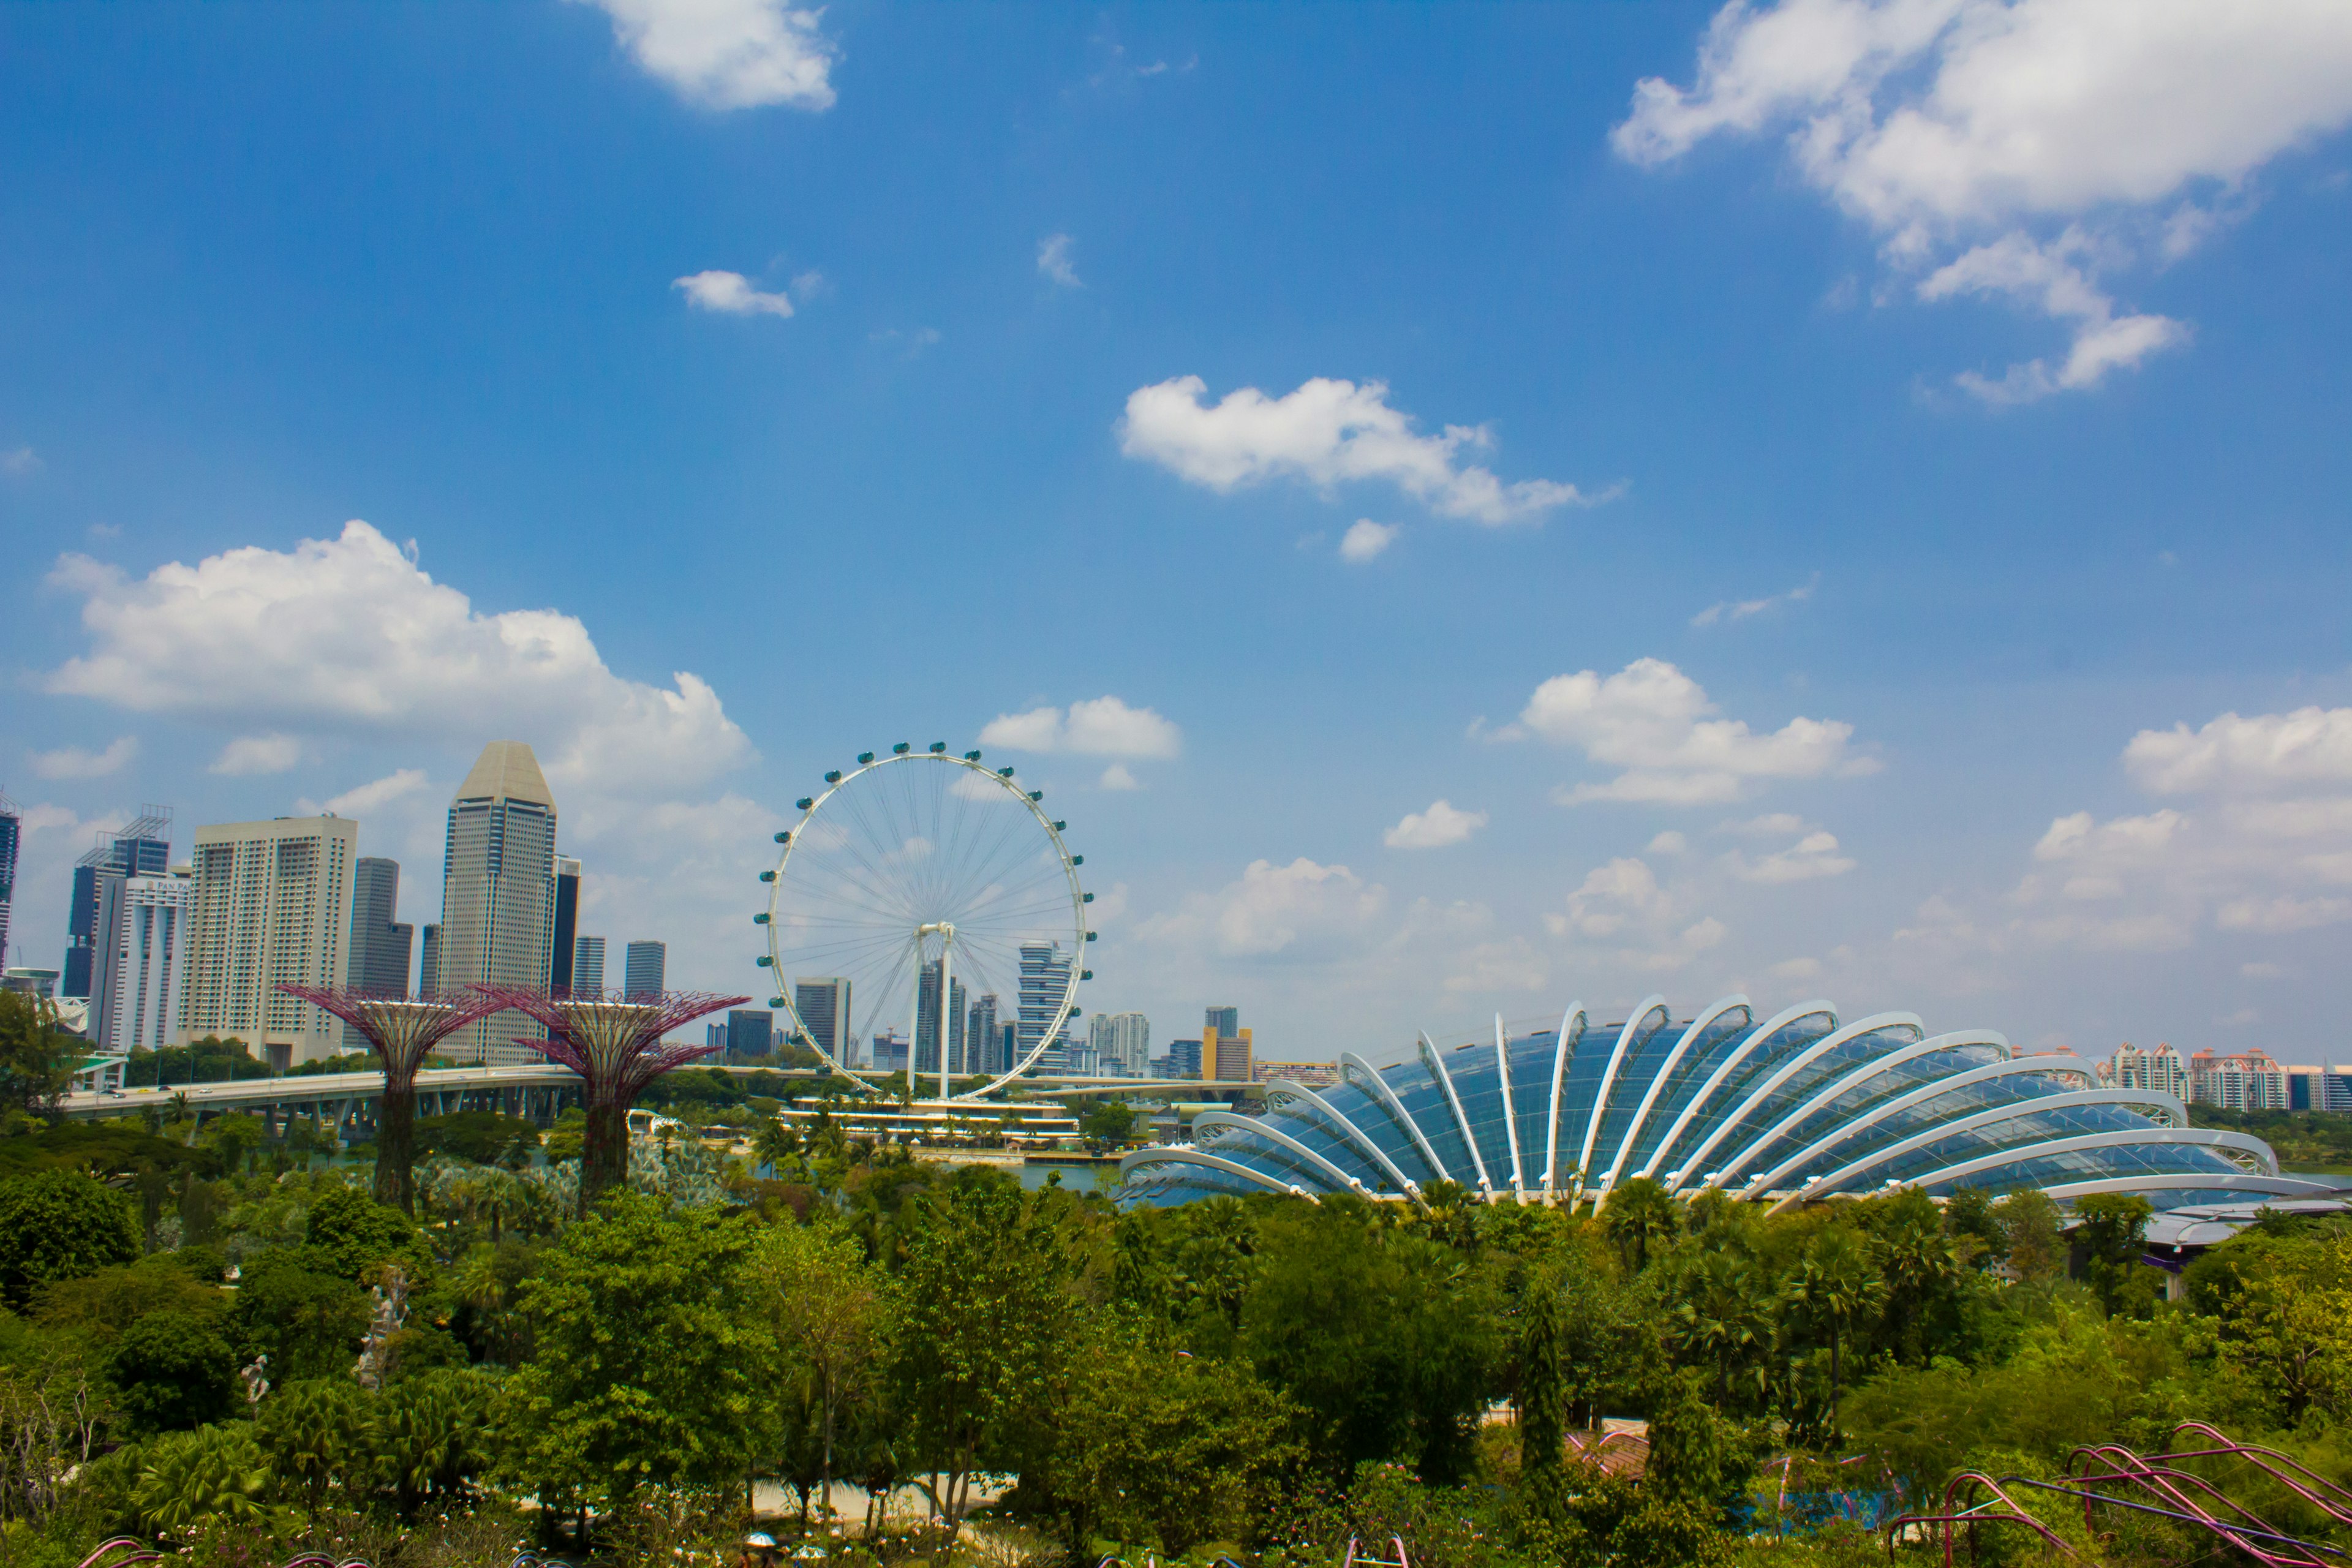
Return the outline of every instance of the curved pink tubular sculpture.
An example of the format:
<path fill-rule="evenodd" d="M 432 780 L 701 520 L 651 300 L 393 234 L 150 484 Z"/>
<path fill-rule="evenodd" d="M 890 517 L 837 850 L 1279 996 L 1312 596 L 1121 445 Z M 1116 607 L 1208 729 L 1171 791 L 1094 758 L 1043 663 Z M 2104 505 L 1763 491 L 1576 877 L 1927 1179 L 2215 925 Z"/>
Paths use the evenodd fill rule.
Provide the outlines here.
<path fill-rule="evenodd" d="M 102 1542 L 83 1559 L 78 1568 L 131 1568 L 134 1564 L 161 1562 L 162 1554 L 132 1538 L 118 1537 Z M 117 1557 L 110 1554 L 127 1548 L 131 1555 Z"/>
<path fill-rule="evenodd" d="M 2352 1524 L 2352 1493 L 2312 1471 L 2287 1454 L 2266 1447 L 2239 1443 L 2204 1421 L 2188 1421 L 2175 1427 L 2171 1435 L 2176 1443 L 2184 1433 L 2196 1433 L 2210 1438 L 2218 1447 L 2179 1450 L 2150 1458 L 2163 1463 L 2196 1458 L 2237 1458 L 2258 1469 L 2339 1523 Z"/>
<path fill-rule="evenodd" d="M 1940 1525 L 1946 1568 L 1952 1568 L 1958 1526 L 1988 1523 L 2023 1523 L 2070 1558 L 2076 1555 L 2063 1539 L 2010 1497 L 2000 1481 L 1979 1471 L 1965 1471 L 1956 1475 L 1947 1486 L 1944 1511 L 1937 1514 L 1906 1514 L 1890 1521 L 1886 1526 L 1888 1552 L 1893 1557 L 1900 1532 L 1910 1525 Z M 1991 1499 L 1961 1508 L 1958 1501 L 1964 1488 L 1977 1487 L 1992 1493 Z"/>
<path fill-rule="evenodd" d="M 2258 1561 L 2280 1568 L 2328 1568 L 2316 1554 L 2325 1550 L 2338 1557 L 2344 1554 L 2283 1533 L 2203 1477 L 2153 1462 L 2118 1445 L 2107 1444 L 2078 1447 L 2068 1460 L 2067 1478 L 2082 1485 L 2086 1528 L 2093 1528 L 2094 1510 L 2100 1502 L 2132 1506 L 2087 1489 L 2099 1482 L 2126 1484 L 2172 1503 L 2187 1521 L 2198 1523 Z M 2112 1467 L 2104 1474 L 2074 1474 L 2074 1464 L 2087 1455 Z M 2238 1518 L 2224 1518 L 2192 1491 Z"/>

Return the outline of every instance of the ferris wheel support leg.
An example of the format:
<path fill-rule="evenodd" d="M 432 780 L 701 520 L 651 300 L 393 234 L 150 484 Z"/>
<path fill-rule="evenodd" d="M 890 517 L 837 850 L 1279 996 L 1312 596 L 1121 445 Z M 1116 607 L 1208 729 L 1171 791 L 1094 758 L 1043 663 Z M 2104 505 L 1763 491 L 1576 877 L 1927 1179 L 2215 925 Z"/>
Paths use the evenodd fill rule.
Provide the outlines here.
<path fill-rule="evenodd" d="M 910 990 L 908 1027 L 906 1039 L 908 1096 L 910 1102 L 919 1094 L 919 1084 L 918 1075 L 918 1036 L 922 984 L 922 935 L 919 930 L 913 940 L 912 971 L 914 983 Z"/>
<path fill-rule="evenodd" d="M 950 1098 L 950 1046 L 952 1036 L 952 988 L 950 968 L 953 934 L 951 929 L 942 935 L 941 982 L 935 1025 L 936 1045 L 939 1056 L 940 1078 L 939 1096 L 943 1102 Z"/>

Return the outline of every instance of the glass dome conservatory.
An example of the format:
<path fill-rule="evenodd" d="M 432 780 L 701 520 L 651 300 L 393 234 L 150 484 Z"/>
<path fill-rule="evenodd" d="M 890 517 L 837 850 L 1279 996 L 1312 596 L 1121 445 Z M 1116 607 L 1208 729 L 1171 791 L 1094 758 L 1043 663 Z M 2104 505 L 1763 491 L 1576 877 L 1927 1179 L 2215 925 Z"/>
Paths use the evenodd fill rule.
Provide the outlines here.
<path fill-rule="evenodd" d="M 1759 1019 L 1746 996 L 1732 995 L 1686 1020 L 1675 1020 L 1663 996 L 1646 998 L 1626 1021 L 1594 1024 L 1573 1004 L 1558 1027 L 1509 1037 L 1499 1017 L 1491 1038 L 1441 1050 L 1423 1034 L 1413 1058 L 1379 1069 L 1353 1052 L 1339 1056 L 1340 1081 L 1316 1089 L 1286 1080 L 1270 1084 L 1262 1117 L 1205 1110 L 1193 1119 L 1194 1142 L 1141 1149 L 1122 1161 L 1121 1205 L 1179 1204 L 1204 1196 L 1272 1190 L 1312 1197 L 1335 1191 L 1416 1203 L 1430 1184 L 1450 1180 L 1491 1201 L 1600 1202 L 1628 1179 L 1649 1176 L 1686 1198 L 1714 1189 L 1778 1209 L 1914 1184 L 1937 1196 L 1968 1185 L 2000 1193 L 2036 1185 L 2060 1202 L 2092 1192 L 2137 1192 L 2158 1207 L 2325 1194 L 2323 1185 L 2282 1175 L 2271 1148 L 2248 1134 L 2190 1127 L 2182 1101 L 2157 1089 L 2102 1087 L 2093 1063 L 2073 1054 L 2018 1055 L 2000 1034 L 1974 1030 L 1929 1036 L 1916 1015 L 1885 1012 L 1843 1025 L 1829 1002 L 1811 1001 Z"/>

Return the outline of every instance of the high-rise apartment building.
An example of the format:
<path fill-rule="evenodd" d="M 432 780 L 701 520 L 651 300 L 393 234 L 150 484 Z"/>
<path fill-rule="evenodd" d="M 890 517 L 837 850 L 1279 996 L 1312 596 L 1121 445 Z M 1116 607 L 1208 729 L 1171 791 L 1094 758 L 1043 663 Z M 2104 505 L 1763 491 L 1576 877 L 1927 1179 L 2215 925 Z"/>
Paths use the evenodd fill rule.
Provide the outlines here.
<path fill-rule="evenodd" d="M 2196 1052 L 2188 1059 L 2191 1100 L 2235 1110 L 2285 1110 L 2290 1108 L 2290 1089 L 2285 1069 L 2261 1049 L 2255 1048 L 2228 1057 L 2218 1057 L 2209 1049 Z"/>
<path fill-rule="evenodd" d="M 416 994 L 420 999 L 433 999 L 439 995 L 441 927 L 437 922 L 423 926 L 419 946 L 418 982 Z"/>
<path fill-rule="evenodd" d="M 922 965 L 917 1003 L 916 1055 L 918 1072 L 939 1072 L 940 1065 L 939 1037 L 940 1022 L 940 961 L 934 960 Z M 968 1006 L 966 986 L 950 972 L 948 1069 L 951 1074 L 971 1070 L 964 1064 Z"/>
<path fill-rule="evenodd" d="M 578 900 L 583 867 L 579 858 L 559 856 L 555 858 L 555 886 L 554 927 L 551 945 L 550 987 L 552 992 L 560 994 L 573 990 L 573 968 L 576 953 Z"/>
<path fill-rule="evenodd" d="M 1150 1025 L 1145 1015 L 1131 1012 L 1113 1015 L 1097 1014 L 1092 1020 L 1089 1042 L 1096 1058 L 1095 1070 L 1106 1076 L 1147 1077 L 1150 1072 Z"/>
<path fill-rule="evenodd" d="M 1238 1025 L 1238 1008 L 1228 1005 L 1207 1007 L 1201 1046 L 1201 1080 L 1251 1081 L 1253 1074 L 1252 1031 Z"/>
<path fill-rule="evenodd" d="M 1154 1063 L 1154 1077 L 1171 1080 L 1197 1080 L 1202 1078 L 1202 1068 L 1203 1041 L 1195 1039 L 1179 1039 L 1170 1041 L 1169 1054 Z"/>
<path fill-rule="evenodd" d="M 351 986 L 375 995 L 406 997 L 410 994 L 411 961 L 415 943 L 415 926 L 396 920 L 400 868 L 395 860 L 379 857 L 361 857 L 355 864 L 349 973 Z M 342 1030 L 341 1049 L 348 1054 L 371 1049 L 364 1037 L 347 1023 Z"/>
<path fill-rule="evenodd" d="M 793 983 L 793 1008 L 814 1044 L 843 1067 L 854 1065 L 848 1054 L 852 1045 L 852 982 L 844 977 L 797 977 Z"/>
<path fill-rule="evenodd" d="M 2098 1069 L 2103 1087 L 2153 1090 L 2188 1100 L 2191 1088 L 2189 1068 L 2176 1050 L 2164 1042 L 2152 1051 L 2141 1051 L 2126 1042 Z"/>
<path fill-rule="evenodd" d="M 13 904 L 13 895 L 21 844 L 21 814 L 15 802 L 4 794 L 0 794 L 0 972 L 5 972 L 8 954 L 9 928 Z"/>
<path fill-rule="evenodd" d="M 1000 1003 L 995 993 L 983 994 L 968 1009 L 966 1022 L 966 1048 L 972 1072 L 993 1076 L 1007 1070 L 1010 1066 L 999 1017 Z"/>
<path fill-rule="evenodd" d="M 109 876 L 160 876 L 168 873 L 172 809 L 152 805 L 141 807 L 141 816 L 120 831 L 101 835 L 98 845 L 80 858 L 75 868 L 69 898 L 68 940 L 59 994 L 67 998 L 89 998 L 93 994 L 94 964 L 103 879 Z"/>
<path fill-rule="evenodd" d="M 172 1042 L 182 972 L 185 917 L 193 882 L 189 874 L 167 874 L 161 876 L 102 876 L 89 1036 L 103 1052 L 126 1055 L 134 1049 L 155 1050 Z"/>
<path fill-rule="evenodd" d="M 351 910 L 358 825 L 351 819 L 322 816 L 198 826 L 194 838 L 175 1044 L 212 1036 L 237 1039 L 278 1069 L 335 1054 L 342 1026 L 331 1015 L 278 991 L 285 982 L 333 987 L 349 984 Z"/>
<path fill-rule="evenodd" d="M 625 947 L 624 990 L 630 996 L 660 993 L 666 989 L 666 942 L 653 940 L 638 940 L 628 942 Z"/>
<path fill-rule="evenodd" d="M 765 1058 L 771 1053 L 773 1041 L 773 1014 L 766 1009 L 731 1009 L 726 1016 L 722 1042 L 729 1060 Z"/>
<path fill-rule="evenodd" d="M 453 798 L 447 818 L 437 985 L 444 994 L 487 982 L 545 988 L 550 984 L 554 919 L 557 809 L 531 748 L 521 741 L 497 741 L 487 745 Z M 532 1052 L 514 1041 L 540 1037 L 540 1028 L 519 1011 L 493 1015 L 450 1036 L 441 1051 L 454 1060 L 519 1066 L 534 1058 Z"/>
<path fill-rule="evenodd" d="M 1068 990 L 1074 958 L 1061 950 L 1057 942 L 1023 943 L 1020 948 L 1015 1062 L 1023 1059 L 1043 1044 L 1060 1049 L 1067 1045 L 1066 1020 L 1060 1009 Z"/>
<path fill-rule="evenodd" d="M 605 941 L 602 936 L 580 935 L 573 940 L 571 970 L 571 990 L 583 994 L 601 993 L 604 985 Z"/>

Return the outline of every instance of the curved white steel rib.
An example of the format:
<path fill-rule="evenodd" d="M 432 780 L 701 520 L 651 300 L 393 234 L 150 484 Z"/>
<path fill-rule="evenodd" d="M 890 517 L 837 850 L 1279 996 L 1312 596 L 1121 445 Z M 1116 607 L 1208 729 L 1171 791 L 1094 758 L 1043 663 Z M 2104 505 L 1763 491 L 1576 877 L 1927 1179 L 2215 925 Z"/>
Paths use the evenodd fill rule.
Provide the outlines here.
<path fill-rule="evenodd" d="M 1543 1174 L 1543 1194 L 1546 1203 L 1553 1202 L 1559 1191 L 1557 1166 L 1559 1122 L 1565 1071 L 1587 1026 L 1580 1000 L 1571 1003 L 1564 1015 L 1556 1040 L 1547 1120 L 1546 1161 Z"/>
<path fill-rule="evenodd" d="M 1268 1106 L 1277 1109 L 1291 1102 L 1308 1106 L 1387 1174 L 1400 1192 L 1418 1201 L 1421 1188 L 1403 1174 L 1387 1154 L 1354 1122 L 1311 1089 L 1294 1080 L 1277 1079 L 1268 1085 Z"/>
<path fill-rule="evenodd" d="M 1145 1158 L 1129 1157 L 1135 1160 L 1133 1167 L 1124 1159 L 1121 1163 L 1122 1179 L 1132 1170 L 1158 1164 L 1187 1164 L 1218 1171 L 1239 1177 L 1278 1193 L 1300 1193 L 1295 1184 L 1283 1183 L 1270 1175 L 1221 1156 L 1188 1147 L 1161 1147 L 1139 1152 Z M 1312 1202 L 1320 1202 L 1311 1194 L 1300 1194 Z"/>
<path fill-rule="evenodd" d="M 2158 1103 L 2171 1098 L 2139 1089 L 2090 1089 L 2054 1095 L 1999 1106 L 1934 1126 L 1885 1146 L 1812 1180 L 1791 1196 L 1799 1202 L 1843 1187 L 1890 1162 L 1948 1138 L 1988 1127 L 2057 1110 L 2094 1105 Z M 2151 1127 L 2144 1131 L 2128 1130 L 2125 1141 L 2193 1142 L 2220 1144 L 2246 1135 L 2200 1131 L 2191 1140 L 2170 1135 L 2185 1130 Z M 2106 1136 L 2069 1134 L 2065 1138 L 2036 1140 L 1961 1163 L 1977 1166 L 2033 1157 L 2026 1152 L 2078 1136 Z M 2254 1149 L 2268 1152 L 2258 1140 L 2249 1140 Z"/>
<path fill-rule="evenodd" d="M 1728 1075 L 1759 1045 L 1796 1021 L 1817 1015 L 1829 1017 L 1833 1031 L 1837 1018 L 1832 1003 L 1817 999 L 1782 1010 L 1754 1029 L 1724 1059 L 1677 1117 L 1637 1174 L 1651 1178 L 1679 1142 L 1692 1120 L 1698 1114 Z M 1690 1163 L 1684 1162 L 1675 1173 L 1679 1176 Z M 1678 1191 L 1682 1184 L 1677 1180 L 1668 1184 Z"/>
<path fill-rule="evenodd" d="M 1577 1163 L 1577 1172 L 1580 1186 L 1589 1184 L 1592 1153 L 1601 1121 L 1607 1110 L 1613 1086 L 1627 1050 L 1638 1034 L 1644 1044 L 1671 1023 L 1671 1014 L 1662 995 L 1654 994 L 1644 998 L 1630 1015 L 1607 1061 L 1590 1111 Z M 1659 1023 L 1643 1029 L 1654 1013 L 1659 1016 Z"/>
<path fill-rule="evenodd" d="M 1370 1090 L 1401 1123 L 1427 1163 L 1433 1180 L 1450 1180 L 1449 1173 L 1415 1120 L 1405 1109 L 1383 1077 L 1358 1054 L 1342 1051 L 1339 1057 L 1343 1075 L 1351 1072 L 1360 1074 Z"/>
<path fill-rule="evenodd" d="M 1747 1009 L 1751 1005 L 1746 994 L 1735 994 L 1717 1001 L 1686 1029 L 1651 1079 L 1627 1132 L 1620 1143 L 1601 1185 L 1603 1196 L 1612 1189 L 1651 1112 L 1684 1055 L 1722 1016 L 1735 1009 Z"/>
<path fill-rule="evenodd" d="M 1332 1182 L 1337 1190 L 1364 1191 L 1361 1182 L 1323 1155 L 1280 1131 L 1265 1124 L 1264 1118 L 1247 1118 L 1225 1111 L 1197 1113 L 1192 1121 L 1196 1131 L 1203 1128 L 1227 1129 L 1237 1133 L 1258 1137 L 1304 1160 Z"/>
<path fill-rule="evenodd" d="M 1925 1029 L 1921 1019 L 1908 1012 L 1891 1012 L 1869 1016 L 1836 1029 L 1797 1054 L 1771 1074 L 1719 1122 L 1706 1140 L 1696 1150 L 1687 1163 L 1702 1166 L 1719 1142 L 1738 1129 L 1771 1093 L 1821 1057 L 1852 1040 L 1893 1028 L 1908 1026 L 1914 1033 L 1903 1045 L 1916 1044 Z M 1712 1189 L 1728 1182 L 1752 1147 L 1706 1178 L 1701 1190 Z"/>
<path fill-rule="evenodd" d="M 1491 1202 L 1496 1194 L 1476 1141 L 1470 1128 L 1454 1086 L 1439 1053 L 1424 1031 L 1419 1037 L 1420 1057 L 1443 1089 L 1461 1137 L 1469 1152 L 1482 1191 Z"/>
<path fill-rule="evenodd" d="M 2080 1135 L 2013 1147 L 1922 1173 L 1898 1184 L 1923 1186 L 1951 1181 L 2019 1161 L 2091 1150 L 2147 1144 L 2196 1145 L 2242 1154 L 2269 1168 L 2266 1177 L 2279 1180 L 2274 1157 L 2261 1141 L 2246 1134 L 2209 1130 L 2152 1128 Z M 2116 1190 L 2115 1184 L 2130 1178 L 2118 1176 L 2074 1185 L 2083 1190 Z M 1779 1214 L 1801 1201 L 1801 1194 L 1792 1194 L 1774 1204 L 1767 1214 Z"/>
<path fill-rule="evenodd" d="M 2339 1190 L 2326 1184 L 2287 1176 L 2263 1176 L 2239 1172 L 2194 1173 L 2175 1173 L 2119 1177 L 2047 1185 L 2040 1190 L 2055 1201 L 2096 1193 L 2171 1191 L 2206 1189 L 2249 1192 L 2275 1196 L 2333 1196 Z"/>
<path fill-rule="evenodd" d="M 1498 1011 L 1495 1016 L 1496 1070 L 1502 1096 L 1510 1162 L 1510 1184 L 1515 1201 L 1524 1198 L 1521 1154 L 1517 1127 L 1503 1017 Z"/>
<path fill-rule="evenodd" d="M 1906 1093 L 1882 1102 L 1847 1121 L 1754 1179 L 1739 1195 L 1755 1197 L 1784 1176 L 1864 1133 L 1884 1119 L 1955 1090 L 2002 1077 L 2047 1074 L 2082 1078 L 2095 1085 L 2096 1077 L 2091 1063 L 2071 1057 L 2011 1058 L 1928 1081 Z M 1786 1127 L 1798 1124 L 1813 1110 L 1810 1106 L 1793 1113 L 1747 1152 L 1750 1155 Z M 1936 1044 L 1932 1039 L 1909 1049 L 1916 1050 Z M 2079 1071 L 2065 1067 L 2068 1062 L 2079 1063 Z"/>

